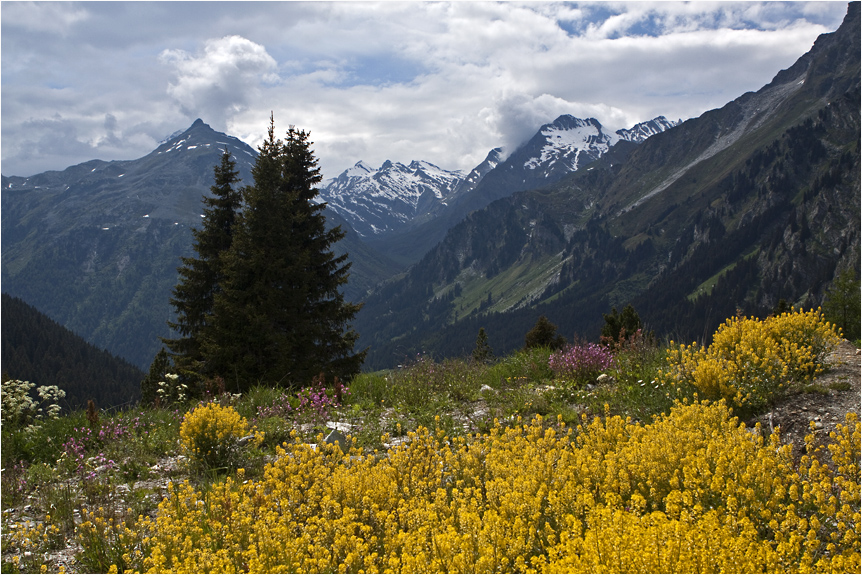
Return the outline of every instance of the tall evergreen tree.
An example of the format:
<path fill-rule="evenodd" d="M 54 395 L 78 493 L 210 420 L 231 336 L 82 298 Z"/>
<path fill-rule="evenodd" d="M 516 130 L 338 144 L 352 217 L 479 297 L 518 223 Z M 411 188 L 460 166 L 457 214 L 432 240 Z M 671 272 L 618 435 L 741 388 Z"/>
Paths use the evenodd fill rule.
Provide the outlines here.
<path fill-rule="evenodd" d="M 357 335 L 348 325 L 361 306 L 345 302 L 339 288 L 347 282 L 349 265 L 345 255 L 335 257 L 330 247 L 345 235 L 341 228 L 326 230 L 323 204 L 313 203 L 318 191 L 315 186 L 321 179 L 307 133 L 290 127 L 285 141 L 275 138 L 274 124 L 271 119 L 267 140 L 259 148 L 260 153 L 253 169 L 254 184 L 243 190 L 245 204 L 231 246 L 224 259 L 226 278 L 214 301 L 214 322 L 204 341 L 204 358 L 216 373 L 222 376 L 230 390 L 243 390 L 256 383 L 283 385 L 302 385 L 321 373 L 346 379 L 358 372 L 366 352 L 352 353 Z"/>
<path fill-rule="evenodd" d="M 152 362 L 147 375 L 141 382 L 141 404 L 148 406 L 156 404 L 158 396 L 158 384 L 166 380 L 165 375 L 171 371 L 171 362 L 168 354 L 165 348 L 161 348 Z"/>
<path fill-rule="evenodd" d="M 198 257 L 182 257 L 183 266 L 178 269 L 180 279 L 170 301 L 176 312 L 176 320 L 167 324 L 181 335 L 174 339 L 162 338 L 163 343 L 169 348 L 176 369 L 185 376 L 195 375 L 211 375 L 202 363 L 201 340 L 213 313 L 214 298 L 224 279 L 222 257 L 231 246 L 234 229 L 240 210 L 243 195 L 235 186 L 240 180 L 236 165 L 226 147 L 220 164 L 214 168 L 214 185 L 210 188 L 212 196 L 203 198 L 204 208 L 203 228 L 194 230 L 194 248 Z"/>
<path fill-rule="evenodd" d="M 860 281 L 856 279 L 856 273 L 851 267 L 842 271 L 834 280 L 831 287 L 827 290 L 822 309 L 827 320 L 842 328 L 844 337 L 852 342 L 860 338 Z"/>
<path fill-rule="evenodd" d="M 493 352 L 488 340 L 484 327 L 481 327 L 478 333 L 475 347 L 472 354 L 473 360 L 478 363 L 485 363 L 493 359 Z"/>

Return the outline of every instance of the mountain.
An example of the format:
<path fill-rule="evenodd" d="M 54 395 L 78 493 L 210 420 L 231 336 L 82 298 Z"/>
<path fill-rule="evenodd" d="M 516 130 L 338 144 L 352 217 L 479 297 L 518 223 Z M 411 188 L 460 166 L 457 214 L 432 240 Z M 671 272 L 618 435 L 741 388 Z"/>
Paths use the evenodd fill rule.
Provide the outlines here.
<path fill-rule="evenodd" d="M 591 118 L 584 120 L 568 115 L 564 115 L 557 118 L 553 123 L 542 126 L 536 135 L 514 153 L 507 166 L 508 171 L 514 170 L 520 163 L 526 171 L 522 182 L 531 189 L 556 181 L 603 156 L 610 148 L 621 140 L 638 143 L 642 142 L 651 136 L 664 131 L 680 123 L 668 121 L 663 115 L 648 122 L 640 123 L 630 129 L 622 129 L 610 134 L 606 132 L 598 120 Z"/>
<path fill-rule="evenodd" d="M 764 88 L 652 136 L 637 145 L 621 140 L 599 159 L 552 184 L 497 199 L 458 222 L 405 275 L 383 285 L 369 297 L 356 322 L 361 344 L 372 346 L 366 364 L 370 369 L 394 365 L 421 350 L 438 355 L 469 354 L 479 328 L 484 327 L 492 348 L 501 354 L 523 345 L 523 336 L 543 313 L 567 336 L 597 337 L 603 314 L 632 302 L 650 328 L 684 342 L 707 337 L 721 320 L 738 312 L 766 316 L 781 300 L 807 307 L 821 304 L 825 290 L 842 269 L 860 270 L 860 36 L 859 3 L 852 3 L 839 30 L 819 37 L 811 50 Z M 484 178 L 474 193 L 490 185 L 493 175 L 525 168 L 526 160 L 513 155 Z M 597 145 L 610 136 L 594 127 Z M 558 128 L 551 124 L 540 131 L 552 136 Z M 538 144 L 528 156 L 536 159 Z"/>
<path fill-rule="evenodd" d="M 466 177 L 462 184 L 437 193 L 438 202 L 432 205 L 427 213 L 403 221 L 401 225 L 375 229 L 375 233 L 365 235 L 369 244 L 392 259 L 406 265 L 414 263 L 444 237 L 445 233 L 471 212 L 485 207 L 493 201 L 517 192 L 551 184 L 601 157 L 619 142 L 638 143 L 677 124 L 661 117 L 637 125 L 630 129 L 607 132 L 596 118 L 584 120 L 568 115 L 562 115 L 553 122 L 540 127 L 536 134 L 504 159 L 500 148 L 491 151 L 486 159 Z M 359 200 L 354 202 L 352 225 L 360 226 L 356 221 L 365 217 Z M 361 196 L 362 190 L 342 189 L 342 197 Z"/>
<path fill-rule="evenodd" d="M 428 162 L 414 161 L 407 165 L 387 161 L 377 170 L 360 161 L 336 178 L 323 182 L 319 200 L 327 202 L 329 208 L 340 215 L 362 238 L 379 237 L 412 229 L 433 220 L 460 198 L 477 187 L 483 179 L 504 161 L 502 148 L 494 148 L 482 163 L 468 173 L 444 170 Z M 552 123 L 542 126 L 532 138 L 518 148 L 506 164 L 507 175 L 496 178 L 497 195 L 501 197 L 514 191 L 551 183 L 604 155 L 611 146 L 622 140 L 638 143 L 675 125 L 663 116 L 614 133 L 607 133 L 595 118 L 584 120 L 563 114 Z M 520 184 L 499 186 L 499 181 L 512 180 L 513 170 L 520 176 Z M 466 214 L 457 213 L 452 219 L 458 219 Z"/>
<path fill-rule="evenodd" d="M 444 204 L 461 190 L 467 174 L 457 171 L 447 171 L 425 161 L 413 161 L 408 166 L 387 161 L 376 171 L 360 161 L 334 179 L 322 184 L 319 199 L 326 202 L 329 208 L 344 218 L 361 237 L 384 233 L 402 228 L 412 222 L 426 218 L 440 205 Z"/>
<path fill-rule="evenodd" d="M 203 196 L 209 194 L 214 170 L 226 146 L 235 159 L 244 185 L 253 181 L 251 170 L 258 152 L 236 138 L 215 131 L 199 119 L 186 130 L 164 141 L 153 152 L 137 160 L 108 162 L 95 160 L 59 171 L 50 171 L 27 178 L 2 176 L 2 279 L 4 291 L 27 302 L 98 347 L 105 348 L 145 370 L 159 348 L 159 336 L 170 336 L 166 323 L 174 314 L 169 302 L 181 256 L 193 256 L 191 230 L 200 223 Z M 372 286 L 399 268 L 366 246 L 352 230 L 346 229 L 348 235 L 335 247 L 338 253 L 350 252 L 353 265 L 345 296 L 356 301 Z M 327 217 L 332 226 L 345 222 L 332 212 Z"/>
<path fill-rule="evenodd" d="M 105 408 L 136 403 L 140 397 L 140 382 L 145 376 L 141 370 L 122 359 L 115 356 L 88 343 L 21 300 L 4 293 L 2 297 L 2 359 L 3 373 L 12 379 L 29 381 L 39 386 L 56 385 L 67 394 L 60 403 L 62 407 L 73 410 L 86 408 L 88 400 L 93 399 L 98 407 Z"/>

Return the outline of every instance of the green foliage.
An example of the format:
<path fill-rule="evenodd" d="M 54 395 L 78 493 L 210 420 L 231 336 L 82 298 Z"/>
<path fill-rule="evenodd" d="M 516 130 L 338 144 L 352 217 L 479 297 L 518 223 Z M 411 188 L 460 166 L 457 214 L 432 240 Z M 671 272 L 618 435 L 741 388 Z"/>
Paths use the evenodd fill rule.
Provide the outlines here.
<path fill-rule="evenodd" d="M 639 316 L 632 305 L 628 304 L 623 310 L 621 314 L 613 307 L 610 314 L 603 314 L 604 322 L 601 332 L 602 341 L 613 347 L 630 336 L 638 332 L 642 329 L 642 324 Z"/>
<path fill-rule="evenodd" d="M 345 255 L 336 257 L 331 250 L 332 245 L 345 236 L 340 227 L 327 230 L 323 213 L 324 205 L 314 203 L 320 176 L 307 133 L 290 128 L 284 141 L 275 138 L 274 124 L 271 120 L 267 138 L 261 146 L 253 172 L 254 184 L 243 189 L 244 209 L 234 229 L 230 247 L 221 258 L 224 277 L 213 300 L 213 315 L 202 336 L 201 354 L 209 372 L 224 378 L 229 391 L 244 391 L 259 383 L 299 388 L 320 373 L 347 379 L 358 372 L 366 352 L 352 353 L 357 334 L 348 327 L 360 306 L 345 302 L 341 289 L 347 281 L 349 265 Z"/>
<path fill-rule="evenodd" d="M 860 317 L 860 282 L 857 278 L 856 272 L 849 268 L 842 271 L 835 279 L 831 287 L 827 290 L 822 308 L 826 319 L 842 329 L 844 338 L 853 341 L 860 339 L 860 327 L 862 327 L 862 317 Z"/>
<path fill-rule="evenodd" d="M 483 326 L 479 331 L 477 336 L 476 345 L 472 353 L 473 360 L 480 363 L 484 363 L 493 359 L 493 351 L 488 342 L 487 335 Z"/>
<path fill-rule="evenodd" d="M 171 304 L 176 311 L 176 320 L 167 324 L 181 336 L 173 339 L 161 338 L 170 350 L 178 371 L 187 377 L 196 379 L 206 375 L 212 375 L 203 363 L 201 340 L 213 312 L 214 298 L 225 278 L 224 263 L 221 257 L 231 246 L 235 224 L 238 219 L 243 196 L 234 187 L 240 180 L 235 162 L 226 147 L 220 164 L 214 168 L 214 185 L 210 188 L 212 196 L 203 198 L 204 208 L 203 228 L 194 230 L 193 248 L 197 254 L 195 258 L 185 257 L 181 258 L 183 266 L 178 269 L 180 281 L 174 289 Z"/>
<path fill-rule="evenodd" d="M 541 315 L 532 329 L 525 335 L 525 349 L 529 349 L 539 347 L 546 347 L 552 349 L 561 349 L 566 343 L 566 338 L 557 334 L 557 327 L 549 321 L 545 315 Z"/>
<path fill-rule="evenodd" d="M 525 382 L 534 385 L 552 378 L 553 374 L 549 366 L 548 360 L 552 350 L 547 347 L 533 347 L 518 351 L 500 360 L 486 369 L 482 383 L 491 387 L 508 387 L 513 382 Z"/>

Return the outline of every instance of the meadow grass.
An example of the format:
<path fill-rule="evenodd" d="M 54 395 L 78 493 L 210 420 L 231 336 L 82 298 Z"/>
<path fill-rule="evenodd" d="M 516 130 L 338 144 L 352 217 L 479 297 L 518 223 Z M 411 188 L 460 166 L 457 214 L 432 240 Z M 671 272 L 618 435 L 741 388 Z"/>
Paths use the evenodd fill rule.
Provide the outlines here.
<path fill-rule="evenodd" d="M 243 485 L 265 485 L 274 465 L 289 451 L 310 465 L 318 459 L 301 450 L 310 443 L 339 460 L 331 446 L 319 446 L 335 422 L 344 426 L 350 452 L 347 466 L 370 456 L 369 463 L 426 441 L 429 451 L 411 463 L 412 474 L 450 473 L 464 462 L 449 461 L 441 446 L 464 446 L 467 459 L 473 442 L 511 455 L 513 447 L 493 443 L 513 432 L 537 435 L 529 441 L 543 445 L 540 431 L 524 431 L 537 425 L 558 439 L 576 443 L 592 421 L 616 421 L 614 429 L 637 434 L 656 421 L 667 421 L 674 409 L 696 404 L 696 397 L 719 401 L 729 388 L 710 387 L 693 361 L 711 356 L 696 349 L 700 356 L 667 342 L 662 344 L 642 337 L 633 337 L 614 348 L 612 364 L 603 364 L 602 372 L 559 367 L 548 348 L 521 350 L 487 364 L 467 359 L 434 360 L 424 355 L 397 369 L 359 374 L 345 387 L 319 378 L 300 390 L 286 390 L 259 385 L 242 395 L 225 394 L 207 399 L 220 407 L 212 412 L 247 422 L 247 426 L 229 425 L 235 446 L 225 464 L 213 465 L 186 445 L 196 445 L 192 431 L 181 431 L 200 402 L 191 400 L 160 408 L 131 408 L 88 415 L 84 410 L 41 421 L 34 427 L 3 425 L 2 435 L 3 572 L 60 571 L 61 565 L 48 558 L 52 550 L 77 546 L 75 570 L 101 573 L 115 566 L 119 569 L 182 568 L 176 564 L 159 562 L 147 537 L 153 535 L 158 517 L 183 512 L 181 495 L 202 501 L 208 512 L 198 519 L 214 522 L 216 498 L 246 497 Z M 432 556 L 412 555 L 411 569 L 437 570 L 456 565 L 508 570 L 588 568 L 569 556 L 599 534 L 583 522 L 581 531 L 567 531 L 571 545 L 562 541 L 562 515 L 541 545 L 524 543 L 534 559 L 531 565 L 510 556 L 507 563 L 487 563 L 480 552 L 469 561 L 450 555 L 458 539 L 435 536 L 436 556 L 448 558 L 437 564 Z M 794 330 L 794 345 L 777 343 L 768 349 L 785 353 L 794 370 L 776 370 L 773 364 L 748 368 L 747 376 L 766 377 L 778 372 L 784 380 L 760 383 L 776 393 L 812 390 L 811 377 L 821 369 L 826 349 L 833 344 L 826 328 L 807 329 Z M 646 538 L 650 529 L 678 529 L 679 514 L 670 518 L 666 499 L 650 499 L 648 482 L 636 490 L 666 516 L 651 527 L 643 523 L 644 513 L 633 523 L 615 515 L 620 510 L 611 496 L 604 511 L 582 521 L 604 521 Z M 813 535 L 819 555 L 786 566 L 825 569 L 822 556 L 829 556 L 830 539 L 819 531 Z M 848 466 L 858 465 L 858 423 L 849 422 L 842 439 Z M 441 485 L 448 505 L 471 505 L 458 486 L 467 470 Z M 858 477 L 855 498 L 834 512 L 849 518 L 841 536 L 854 529 L 858 543 Z M 341 565 L 317 556 L 318 569 L 387 568 L 375 562 L 364 567 L 345 556 Z M 719 517 L 703 518 L 704 523 L 687 523 L 694 533 L 730 529 Z M 773 337 L 779 330 L 764 330 L 761 323 L 745 320 L 727 324 Z M 487 505 L 496 478 L 488 478 L 491 483 L 474 486 L 478 504 Z M 779 529 L 757 535 L 777 548 Z M 817 315 L 780 319 L 784 322 L 822 321 Z M 591 352 L 584 346 L 568 349 L 569 359 Z M 554 450 L 543 455 L 530 443 L 523 446 L 542 461 Z M 742 544 L 739 530 L 727 535 L 732 545 Z M 827 473 L 808 460 L 805 473 Z M 353 523 L 356 535 L 371 527 L 361 521 Z M 853 493 L 852 482 L 839 490 L 845 499 Z M 600 459 L 607 460 L 614 449 L 602 446 Z M 789 473 L 801 473 L 800 468 L 782 460 Z M 413 505 L 434 505 L 434 492 L 428 492 L 429 499 Z M 213 429 L 219 429 L 221 415 L 212 415 Z M 728 409 L 757 408 L 728 402 Z M 378 556 L 391 556 L 393 550 L 380 547 Z M 799 542 L 791 538 L 784 543 L 797 550 Z M 459 537 L 482 533 L 465 528 Z M 734 553 L 728 549 L 722 560 L 730 561 Z M 817 342 L 807 342 L 810 333 L 817 335 Z M 706 418 L 720 416 L 693 410 Z M 584 450 L 587 459 L 600 456 Z M 448 516 L 437 515 L 440 526 Z M 213 533 L 216 522 L 203 531 Z M 489 508 L 478 515 L 499 512 Z M 310 564 L 290 569 L 312 569 Z M 537 459 L 523 465 L 541 465 Z"/>

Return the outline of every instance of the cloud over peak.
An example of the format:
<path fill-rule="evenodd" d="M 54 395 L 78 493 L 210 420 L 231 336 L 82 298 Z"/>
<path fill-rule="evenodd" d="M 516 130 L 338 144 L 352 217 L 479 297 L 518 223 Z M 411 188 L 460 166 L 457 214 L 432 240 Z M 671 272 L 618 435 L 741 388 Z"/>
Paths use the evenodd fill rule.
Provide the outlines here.
<path fill-rule="evenodd" d="M 201 117 L 218 126 L 225 126 L 234 115 L 247 109 L 258 98 L 261 84 L 275 84 L 279 80 L 276 60 L 268 54 L 265 47 L 238 35 L 230 35 L 225 37 L 205 40 L 203 49 L 194 54 L 178 49 L 166 49 L 158 56 L 161 62 L 171 67 L 175 79 L 167 85 L 167 93 L 178 103 L 185 116 Z"/>

